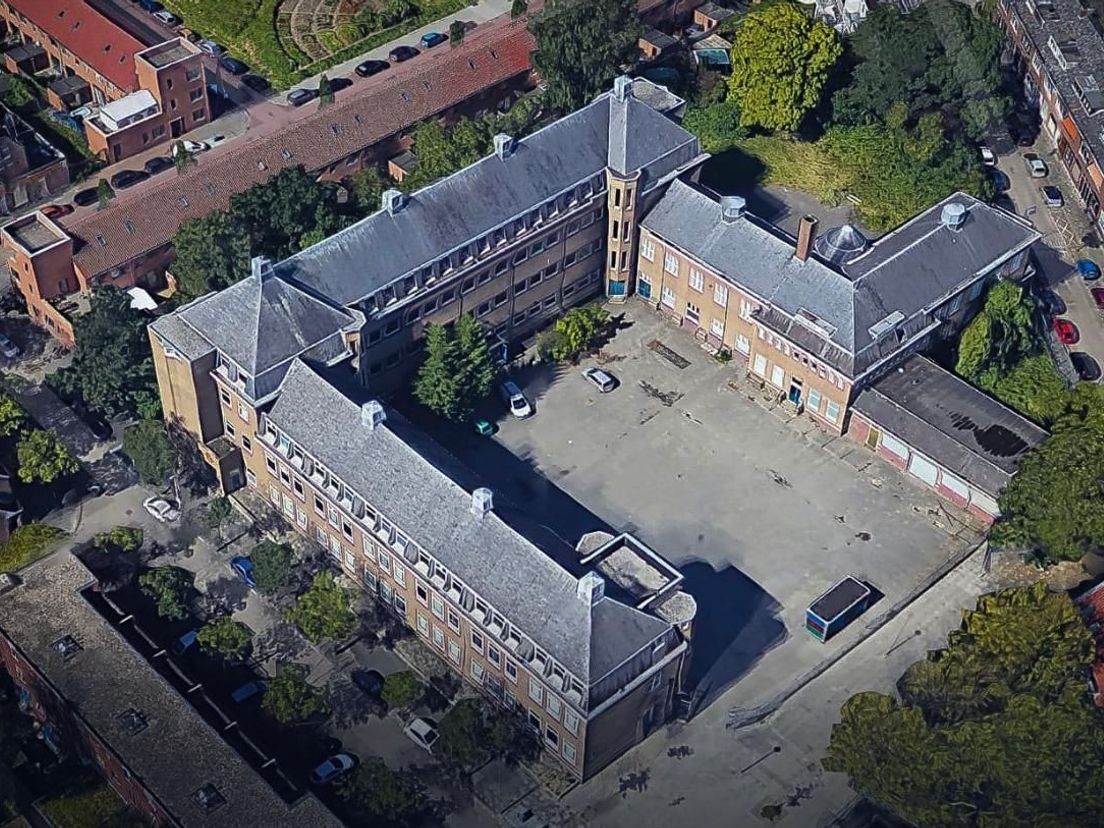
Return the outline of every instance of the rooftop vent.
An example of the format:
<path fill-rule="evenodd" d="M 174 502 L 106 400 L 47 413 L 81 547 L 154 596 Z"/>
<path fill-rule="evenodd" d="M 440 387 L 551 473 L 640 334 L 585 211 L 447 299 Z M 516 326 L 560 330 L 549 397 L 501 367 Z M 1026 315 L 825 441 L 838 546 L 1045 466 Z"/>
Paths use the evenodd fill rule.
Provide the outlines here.
<path fill-rule="evenodd" d="M 370 400 L 361 406 L 362 418 L 362 423 L 373 430 L 380 425 L 386 420 L 386 413 L 381 403 L 377 400 Z"/>
<path fill-rule="evenodd" d="M 966 206 L 958 202 L 952 202 L 947 204 L 942 208 L 941 215 L 941 223 L 948 228 L 956 231 L 960 229 L 965 223 L 968 211 Z"/>
<path fill-rule="evenodd" d="M 512 154 L 514 149 L 514 141 L 511 136 L 503 133 L 499 133 L 494 136 L 494 148 L 495 154 L 498 158 L 503 160 Z"/>
<path fill-rule="evenodd" d="M 209 814 L 226 804 L 227 800 L 213 784 L 207 783 L 195 791 L 192 795 L 192 799 L 204 814 Z"/>
<path fill-rule="evenodd" d="M 592 606 L 604 597 L 604 579 L 598 574 L 594 572 L 587 572 L 579 581 L 577 585 L 577 598 L 582 601 L 587 603 Z"/>
<path fill-rule="evenodd" d="M 273 272 L 272 264 L 271 260 L 266 257 L 260 256 L 251 258 L 251 275 L 262 280 L 268 276 Z"/>
<path fill-rule="evenodd" d="M 131 735 L 135 735 L 146 729 L 148 725 L 145 715 L 140 711 L 132 707 L 119 714 L 116 718 L 127 731 Z"/>
<path fill-rule="evenodd" d="M 493 509 L 493 494 L 490 488 L 481 487 L 476 489 L 472 492 L 471 512 L 478 517 L 482 518 Z"/>
<path fill-rule="evenodd" d="M 622 75 L 614 79 L 613 94 L 614 98 L 619 101 L 625 101 L 632 96 L 632 78 Z"/>
<path fill-rule="evenodd" d="M 392 188 L 384 191 L 382 195 L 382 208 L 386 210 L 390 215 L 394 215 L 400 211 L 404 206 L 406 201 L 406 197 L 401 191 Z"/>
<path fill-rule="evenodd" d="M 70 635 L 66 635 L 53 642 L 51 646 L 54 650 L 62 655 L 65 660 L 69 660 L 74 656 L 82 649 L 79 643 Z"/>
<path fill-rule="evenodd" d="M 732 223 L 741 218 L 744 214 L 746 206 L 746 200 L 740 196 L 722 196 L 720 200 L 721 218 L 724 223 Z"/>
<path fill-rule="evenodd" d="M 872 338 L 876 339 L 896 328 L 905 318 L 903 314 L 899 311 L 895 311 L 890 314 L 869 328 L 868 332 Z"/>

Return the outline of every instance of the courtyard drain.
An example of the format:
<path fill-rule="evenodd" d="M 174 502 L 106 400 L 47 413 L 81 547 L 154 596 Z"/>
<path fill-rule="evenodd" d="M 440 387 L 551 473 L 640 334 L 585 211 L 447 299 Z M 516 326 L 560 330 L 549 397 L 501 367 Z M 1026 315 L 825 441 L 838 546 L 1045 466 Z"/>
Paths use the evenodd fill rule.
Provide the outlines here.
<path fill-rule="evenodd" d="M 639 380 L 639 384 L 642 390 L 647 394 L 660 402 L 663 406 L 670 407 L 684 395 L 677 391 L 663 391 L 643 380 Z"/>
<path fill-rule="evenodd" d="M 679 369 L 684 369 L 690 365 L 690 361 L 685 358 L 657 340 L 652 340 L 647 346 L 652 350 Z"/>

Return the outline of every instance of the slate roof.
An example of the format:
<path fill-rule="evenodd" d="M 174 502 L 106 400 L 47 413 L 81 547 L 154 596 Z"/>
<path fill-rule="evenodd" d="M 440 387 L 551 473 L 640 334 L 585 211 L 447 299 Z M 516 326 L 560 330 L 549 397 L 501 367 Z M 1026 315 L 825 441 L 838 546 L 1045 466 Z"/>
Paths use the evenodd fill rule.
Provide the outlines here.
<path fill-rule="evenodd" d="M 117 87 L 130 92 L 138 88 L 133 61 L 134 54 L 145 48 L 144 44 L 102 14 L 84 0 L 7 0 L 9 5 Z"/>
<path fill-rule="evenodd" d="M 437 51 L 419 68 L 396 70 L 371 90 L 342 99 L 278 132 L 255 139 L 213 159 L 204 158 L 184 175 L 170 177 L 134 199 L 121 199 L 105 209 L 65 226 L 77 241 L 76 264 L 89 276 L 104 273 L 169 243 L 184 220 L 228 207 L 230 196 L 266 179 L 285 166 L 302 165 L 309 170 L 321 169 L 443 111 L 487 89 L 527 72 L 533 40 L 522 21 L 474 33 L 457 47 Z"/>
<path fill-rule="evenodd" d="M 545 202 L 601 173 L 608 166 L 626 175 L 643 169 L 645 191 L 664 176 L 700 156 L 697 139 L 665 116 L 631 96 L 620 102 L 607 92 L 583 108 L 516 142 L 513 151 L 503 159 L 493 154 L 409 196 L 398 212 L 380 211 L 323 240 L 275 266 L 279 277 L 296 281 L 341 305 L 352 305 L 382 287 L 525 214 Z"/>
<path fill-rule="evenodd" d="M 923 454 L 995 498 L 1007 484 L 1024 454 L 1046 438 L 1047 432 L 927 358 L 919 355 L 911 358 L 899 369 L 888 374 L 860 393 L 853 404 L 852 409 Z"/>
<path fill-rule="evenodd" d="M 0 595 L 0 628 L 70 704 L 70 710 L 91 728 L 170 812 L 182 828 L 239 828 L 246 825 L 315 828 L 336 828 L 341 824 L 317 799 L 308 794 L 289 807 L 148 660 L 156 650 L 150 646 L 141 654 L 80 593 L 94 582 L 90 571 L 68 551 L 60 551 L 18 572 L 21 584 Z M 225 805 L 205 814 L 193 800 L 193 793 L 209 782 L 227 799 Z M 119 716 L 132 707 L 146 718 L 146 728 L 134 734 Z M 81 649 L 68 659 L 52 645 L 66 635 L 74 638 Z"/>
<path fill-rule="evenodd" d="M 902 327 L 910 338 L 935 324 L 926 311 L 965 287 L 1000 262 L 1032 244 L 1040 236 L 1027 221 L 962 193 L 953 194 L 877 241 L 860 256 L 838 266 L 813 253 L 804 263 L 794 258 L 794 240 L 783 231 L 748 213 L 732 223 L 722 223 L 718 198 L 687 183 L 676 180 L 641 224 L 768 304 L 758 315 L 762 322 L 788 336 L 848 376 L 856 378 L 898 348 L 895 338 L 871 336 L 870 328 L 897 310 L 906 318 Z M 955 231 L 941 222 L 942 207 L 955 201 L 967 208 L 965 224 Z M 795 319 L 801 311 L 827 324 L 832 332 L 822 334 Z"/>
<path fill-rule="evenodd" d="M 595 681 L 672 628 L 669 623 L 605 596 L 593 606 L 577 597 L 578 580 L 493 511 L 480 519 L 470 511 L 471 495 L 457 480 L 470 476 L 470 472 L 453 473 L 458 461 L 422 437 L 416 449 L 388 422 L 373 429 L 363 423 L 361 408 L 299 359 L 289 369 L 268 419 L 390 520 L 585 684 Z"/>

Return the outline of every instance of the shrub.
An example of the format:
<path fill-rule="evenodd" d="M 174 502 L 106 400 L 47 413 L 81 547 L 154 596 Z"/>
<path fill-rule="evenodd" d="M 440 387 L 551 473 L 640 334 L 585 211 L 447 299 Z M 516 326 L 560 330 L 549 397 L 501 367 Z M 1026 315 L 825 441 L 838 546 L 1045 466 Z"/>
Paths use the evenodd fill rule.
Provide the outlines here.
<path fill-rule="evenodd" d="M 281 544 L 265 539 L 253 549 L 250 556 L 253 566 L 253 575 L 257 589 L 263 593 L 273 593 L 287 584 L 290 578 L 293 556 L 291 548 L 286 544 Z"/>
<path fill-rule="evenodd" d="M 141 480 L 147 484 L 160 485 L 174 466 L 175 456 L 162 422 L 158 420 L 143 420 L 123 431 L 122 449 L 132 461 Z"/>
<path fill-rule="evenodd" d="M 205 652 L 211 653 L 227 661 L 234 662 L 244 661 L 252 647 L 252 633 L 246 625 L 227 616 L 223 616 L 211 620 L 201 628 L 196 639 Z"/>
<path fill-rule="evenodd" d="M 322 572 L 315 576 L 309 589 L 298 597 L 294 605 L 286 609 L 284 615 L 286 620 L 296 625 L 302 634 L 314 644 L 328 638 L 340 639 L 350 635 L 358 626 L 358 616 L 351 610 L 349 594 L 334 578 L 330 572 Z"/>
<path fill-rule="evenodd" d="M 118 526 L 108 531 L 97 533 L 93 539 L 93 545 L 98 549 L 108 552 L 121 552 L 125 553 L 136 551 L 142 544 L 144 536 L 143 529 L 139 527 Z"/>
<path fill-rule="evenodd" d="M 289 664 L 279 668 L 276 674 L 269 682 L 265 690 L 262 703 L 263 709 L 279 723 L 285 725 L 305 720 L 317 715 L 329 713 L 330 702 L 325 689 L 315 687 L 307 682 L 307 669 L 301 665 Z"/>
<path fill-rule="evenodd" d="M 421 695 L 424 687 L 412 671 L 407 670 L 393 673 L 385 677 L 381 693 L 381 697 L 388 706 L 398 708 L 405 707 L 416 701 Z"/>
<path fill-rule="evenodd" d="M 187 603 L 188 595 L 192 587 L 193 576 L 184 570 L 176 567 L 155 567 L 139 576 L 139 584 L 142 592 L 156 602 L 158 615 L 169 620 L 180 620 L 186 617 L 188 613 Z"/>
<path fill-rule="evenodd" d="M 60 529 L 42 523 L 30 523 L 16 528 L 0 547 L 0 571 L 15 571 L 47 555 L 54 547 L 59 539 L 66 534 Z"/>
<path fill-rule="evenodd" d="M 40 803 L 38 807 L 55 828 L 95 828 L 124 810 L 124 804 L 107 784 L 97 779 L 87 781 Z"/>

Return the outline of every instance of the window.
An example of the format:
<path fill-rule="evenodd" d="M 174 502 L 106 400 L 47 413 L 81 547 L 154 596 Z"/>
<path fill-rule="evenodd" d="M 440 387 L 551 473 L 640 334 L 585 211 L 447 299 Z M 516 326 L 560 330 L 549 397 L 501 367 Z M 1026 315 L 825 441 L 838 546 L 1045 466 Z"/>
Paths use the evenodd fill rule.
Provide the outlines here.
<path fill-rule="evenodd" d="M 691 267 L 688 279 L 689 285 L 693 290 L 702 291 L 704 282 L 703 275 L 697 268 Z"/>
<path fill-rule="evenodd" d="M 257 483 L 256 473 L 251 469 L 246 468 L 246 475 L 247 481 L 250 486 L 255 487 Z"/>
<path fill-rule="evenodd" d="M 226 433 L 232 437 L 236 435 L 236 430 L 232 422 L 228 421 L 225 424 Z"/>
<path fill-rule="evenodd" d="M 756 374 L 760 376 L 765 376 L 767 363 L 765 356 L 761 354 L 756 354 L 754 358 L 752 370 Z"/>
<path fill-rule="evenodd" d="M 449 639 L 448 646 L 448 654 L 450 659 L 456 664 L 461 664 L 461 652 L 459 646 L 453 641 Z"/>
<path fill-rule="evenodd" d="M 828 400 L 825 406 L 825 418 L 834 423 L 838 421 L 840 412 L 839 404 L 834 401 Z"/>
<path fill-rule="evenodd" d="M 247 436 L 243 434 L 241 440 L 241 445 L 243 449 L 248 453 L 252 453 L 252 446 L 251 439 Z"/>
<path fill-rule="evenodd" d="M 577 735 L 579 722 L 580 720 L 577 714 L 570 710 L 565 710 L 563 720 L 563 724 L 566 730 L 573 735 Z"/>
<path fill-rule="evenodd" d="M 274 459 L 270 456 L 266 454 L 266 466 L 270 474 L 277 474 L 277 465 Z"/>
<path fill-rule="evenodd" d="M 616 220 L 611 222 L 611 237 L 613 240 L 617 240 L 619 236 L 620 223 Z"/>
<path fill-rule="evenodd" d="M 336 507 L 330 505 L 328 512 L 328 521 L 332 526 L 337 527 L 339 523 L 339 515 Z"/>
<path fill-rule="evenodd" d="M 714 302 L 721 307 L 726 307 L 728 299 L 728 288 L 716 282 L 714 285 Z"/>
<path fill-rule="evenodd" d="M 724 329 L 724 323 L 723 319 L 713 318 L 711 322 L 710 330 L 713 335 L 719 337 L 723 337 Z"/>
<path fill-rule="evenodd" d="M 545 739 L 548 744 L 553 747 L 559 747 L 559 737 L 555 730 L 550 726 L 546 726 L 545 731 Z"/>
<path fill-rule="evenodd" d="M 453 610 L 449 609 L 448 611 L 447 622 L 450 629 L 455 632 L 460 632 L 460 624 L 459 617 Z"/>
<path fill-rule="evenodd" d="M 569 742 L 565 741 L 562 747 L 562 754 L 567 761 L 571 764 L 574 765 L 576 761 L 577 754 L 575 746 Z"/>
<path fill-rule="evenodd" d="M 201 70 L 197 69 L 187 69 L 185 75 L 187 81 L 190 82 L 197 80 L 201 74 Z"/>
<path fill-rule="evenodd" d="M 482 653 L 484 644 L 482 634 L 473 629 L 471 633 L 471 643 L 473 648 Z"/>
<path fill-rule="evenodd" d="M 807 405 L 810 410 L 819 411 L 821 400 L 821 393 L 816 389 L 810 389 L 807 398 Z"/>
<path fill-rule="evenodd" d="M 700 316 L 700 309 L 698 306 L 688 302 L 686 306 L 685 318 L 696 324 L 699 322 Z"/>
<path fill-rule="evenodd" d="M 395 582 L 400 586 L 405 586 L 405 568 L 397 560 L 394 562 L 392 576 Z"/>
<path fill-rule="evenodd" d="M 393 602 L 396 609 L 399 613 L 405 617 L 406 611 L 406 603 L 404 598 L 397 591 L 394 595 Z"/>
<path fill-rule="evenodd" d="M 438 618 L 443 619 L 444 617 L 444 607 L 443 600 L 434 594 L 431 598 L 431 610 Z"/>
<path fill-rule="evenodd" d="M 417 613 L 416 620 L 418 631 L 425 635 L 429 635 L 429 625 L 427 619 L 421 613 Z"/>
<path fill-rule="evenodd" d="M 541 730 L 542 725 L 540 716 L 531 710 L 528 713 L 528 719 L 529 725 L 539 733 Z"/>
<path fill-rule="evenodd" d="M 676 298 L 674 290 L 668 286 L 664 286 L 662 290 L 661 300 L 662 304 L 670 308 L 674 307 Z"/>
<path fill-rule="evenodd" d="M 556 720 L 559 721 L 562 708 L 561 701 L 556 697 L 550 693 L 547 696 L 545 708 L 548 713 Z"/>
<path fill-rule="evenodd" d="M 317 495 L 314 495 L 314 507 L 317 514 L 324 517 L 326 513 L 325 505 L 323 500 Z"/>
<path fill-rule="evenodd" d="M 781 388 L 785 381 L 785 371 L 780 365 L 773 365 L 770 378 L 770 382 L 777 387 Z"/>
<path fill-rule="evenodd" d="M 383 551 L 379 549 L 377 556 L 380 571 L 390 573 L 391 569 L 391 559 L 389 555 Z"/>
<path fill-rule="evenodd" d="M 347 567 L 351 569 L 355 568 L 355 558 L 353 552 L 345 548 L 344 553 L 344 562 Z"/>
<path fill-rule="evenodd" d="M 496 666 L 501 666 L 501 653 L 494 645 L 488 645 L 487 652 L 487 656 L 489 661 Z"/>
<path fill-rule="evenodd" d="M 293 478 L 292 482 L 292 486 L 296 495 L 301 501 L 305 499 L 305 494 L 303 484 L 298 478 Z M 243 436 L 243 442 L 248 439 Z"/>
<path fill-rule="evenodd" d="M 296 507 L 296 521 L 300 527 L 305 528 L 308 523 L 308 518 L 307 514 L 303 509 Z"/>
<path fill-rule="evenodd" d="M 420 582 L 416 582 L 415 591 L 417 600 L 424 605 L 428 605 L 428 591 L 426 585 Z"/>
<path fill-rule="evenodd" d="M 669 251 L 666 251 L 664 259 L 664 270 L 672 275 L 677 276 L 679 271 L 679 264 L 676 255 Z"/>
<path fill-rule="evenodd" d="M 740 298 L 740 309 L 739 314 L 742 319 L 750 320 L 754 309 L 754 306 L 748 300 Z"/>
<path fill-rule="evenodd" d="M 479 664 L 476 660 L 472 659 L 470 663 L 470 674 L 473 680 L 474 680 L 478 683 L 482 683 L 484 674 L 484 670 L 481 664 Z"/>
<path fill-rule="evenodd" d="M 366 563 L 363 568 L 363 577 L 369 592 L 374 593 L 378 587 L 378 580 L 375 574 L 369 569 Z"/>
<path fill-rule="evenodd" d="M 230 395 L 228 391 L 224 389 L 220 389 L 220 398 L 224 406 L 229 407 L 231 404 L 231 399 Z"/>
<path fill-rule="evenodd" d="M 651 262 L 654 261 L 655 255 L 655 244 L 653 240 L 645 237 L 641 239 L 640 248 L 641 256 L 645 259 Z"/>
<path fill-rule="evenodd" d="M 528 691 L 530 698 L 540 704 L 543 700 L 543 689 L 539 682 L 530 676 Z"/>
<path fill-rule="evenodd" d="M 353 532 L 351 524 L 346 520 L 342 517 L 341 523 L 342 533 L 347 539 L 352 540 L 353 538 Z"/>
<path fill-rule="evenodd" d="M 512 681 L 516 683 L 518 679 L 518 669 L 516 663 L 513 662 L 507 659 L 505 665 L 505 673 Z"/>
<path fill-rule="evenodd" d="M 432 636 L 434 644 L 443 651 L 445 647 L 445 639 L 443 631 L 438 627 L 435 624 L 432 629 Z"/>
<path fill-rule="evenodd" d="M 189 96 L 190 100 L 194 102 L 200 99 L 203 94 L 203 90 L 199 88 L 190 91 Z"/>

